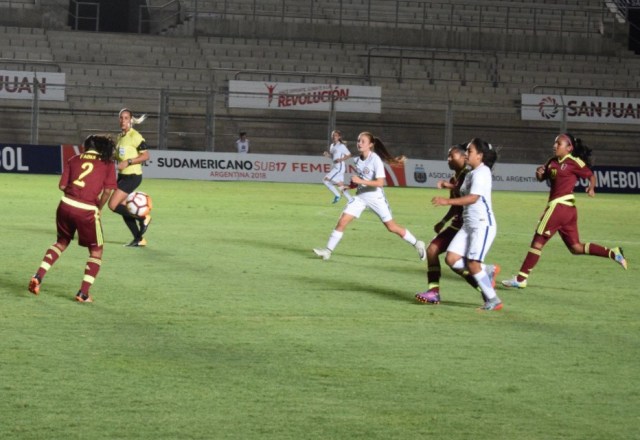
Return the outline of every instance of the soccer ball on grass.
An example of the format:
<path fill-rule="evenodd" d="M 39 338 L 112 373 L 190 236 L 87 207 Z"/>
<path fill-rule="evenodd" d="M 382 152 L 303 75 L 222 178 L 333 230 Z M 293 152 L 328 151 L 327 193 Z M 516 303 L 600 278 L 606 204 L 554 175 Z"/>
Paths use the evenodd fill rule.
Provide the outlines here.
<path fill-rule="evenodd" d="M 127 196 L 126 201 L 126 206 L 128 210 L 132 215 L 140 217 L 144 217 L 148 215 L 152 208 L 152 200 L 150 196 L 143 192 L 139 191 L 134 191 Z"/>

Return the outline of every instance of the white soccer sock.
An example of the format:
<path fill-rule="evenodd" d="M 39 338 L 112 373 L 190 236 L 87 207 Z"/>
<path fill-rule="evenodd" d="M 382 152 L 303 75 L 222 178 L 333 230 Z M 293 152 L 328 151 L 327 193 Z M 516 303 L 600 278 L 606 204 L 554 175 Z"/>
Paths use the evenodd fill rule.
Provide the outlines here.
<path fill-rule="evenodd" d="M 354 199 L 353 198 L 347 191 L 343 190 L 343 192 L 342 192 L 347 200 L 349 202 L 350 202 Z"/>
<path fill-rule="evenodd" d="M 497 295 L 494 289 L 491 284 L 491 280 L 484 269 L 479 272 L 479 273 L 472 275 L 477 282 L 484 295 L 487 300 L 490 300 L 496 297 Z"/>
<path fill-rule="evenodd" d="M 337 246 L 340 241 L 341 240 L 344 233 L 336 230 L 333 230 L 330 236 L 326 247 L 331 251 L 333 251 Z"/>
<path fill-rule="evenodd" d="M 331 181 L 324 180 L 323 183 L 336 197 L 340 197 L 341 195 L 337 188 L 335 187 Z"/>
<path fill-rule="evenodd" d="M 418 240 L 416 238 L 407 228 L 405 234 L 402 238 L 414 247 Z"/>

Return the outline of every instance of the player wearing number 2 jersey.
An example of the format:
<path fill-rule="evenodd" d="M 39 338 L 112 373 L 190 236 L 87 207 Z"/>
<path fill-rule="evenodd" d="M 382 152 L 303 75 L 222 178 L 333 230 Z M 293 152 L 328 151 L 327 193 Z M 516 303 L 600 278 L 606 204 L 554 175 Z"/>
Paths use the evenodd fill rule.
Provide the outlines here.
<path fill-rule="evenodd" d="M 93 302 L 89 291 L 101 267 L 103 248 L 103 239 L 100 212 L 116 188 L 115 166 L 112 158 L 115 145 L 111 137 L 94 135 L 87 138 L 84 143 L 85 152 L 71 158 L 65 166 L 58 186 L 64 194 L 56 212 L 57 242 L 48 248 L 37 272 L 31 279 L 28 290 L 37 296 L 44 276 L 66 249 L 78 231 L 78 245 L 89 248 L 89 257 L 85 266 L 84 277 L 75 299 L 80 302 Z"/>

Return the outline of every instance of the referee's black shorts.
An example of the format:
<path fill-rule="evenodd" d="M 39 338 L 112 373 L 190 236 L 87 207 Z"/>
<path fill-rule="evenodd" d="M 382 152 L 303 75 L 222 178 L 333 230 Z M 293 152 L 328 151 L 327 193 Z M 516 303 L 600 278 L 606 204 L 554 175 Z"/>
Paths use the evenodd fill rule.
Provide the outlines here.
<path fill-rule="evenodd" d="M 129 194 L 136 190 L 140 185 L 142 181 L 142 174 L 118 174 L 117 185 L 118 189 L 119 189 L 128 194 Z"/>

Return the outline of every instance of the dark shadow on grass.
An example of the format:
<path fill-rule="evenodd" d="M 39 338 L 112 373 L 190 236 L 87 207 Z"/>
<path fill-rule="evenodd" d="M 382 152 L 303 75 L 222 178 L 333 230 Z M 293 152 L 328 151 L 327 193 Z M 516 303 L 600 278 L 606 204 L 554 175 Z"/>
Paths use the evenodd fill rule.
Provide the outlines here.
<path fill-rule="evenodd" d="M 75 302 L 75 297 L 81 278 L 78 279 L 78 284 L 75 291 L 73 287 L 69 287 L 68 291 L 63 291 L 58 283 L 51 284 L 51 289 L 48 289 L 46 282 L 42 283 L 39 294 L 35 295 L 28 290 L 29 281 L 30 277 L 23 281 L 17 282 L 14 280 L 7 282 L 3 281 L 3 285 L 8 287 L 11 292 L 15 293 L 16 296 L 31 299 L 36 299 L 49 296 L 64 299 Z"/>
<path fill-rule="evenodd" d="M 159 246 L 155 243 L 160 243 L 160 241 L 150 241 L 146 246 L 132 247 L 125 246 L 129 242 L 125 242 L 112 240 L 111 241 L 107 240 L 105 243 L 109 249 L 115 249 L 119 248 L 127 252 L 145 252 L 149 256 L 164 258 L 173 258 L 176 254 L 175 249 Z M 174 262 L 170 263 L 174 265 Z"/>
<path fill-rule="evenodd" d="M 104 243 L 105 245 L 109 245 L 109 247 L 113 246 L 117 248 L 118 247 L 120 247 L 124 249 L 146 249 L 150 247 L 149 245 L 145 246 L 133 247 L 125 246 L 131 241 L 127 242 L 111 240 L 105 240 Z"/>
<path fill-rule="evenodd" d="M 13 279 L 2 279 L 1 281 L 3 286 L 7 287 L 10 292 L 14 292 L 18 296 L 31 297 L 36 296 L 28 291 L 28 287 L 31 274 L 26 278 L 18 282 Z"/>
<path fill-rule="evenodd" d="M 342 279 L 325 279 L 322 283 L 330 291 L 352 291 L 365 293 L 418 305 L 424 305 L 417 302 L 414 297 L 415 293 L 389 290 L 372 285 L 366 286 L 359 282 L 352 282 Z M 346 253 L 338 255 L 338 260 L 342 259 L 362 261 L 364 266 L 371 266 L 365 261 L 373 259 L 377 260 L 407 262 L 407 265 L 398 265 L 384 268 L 395 274 L 400 271 L 408 274 L 425 273 L 425 262 L 416 259 L 415 265 L 407 259 L 386 257 L 382 255 L 376 255 L 357 253 Z M 250 246 L 258 246 L 265 249 L 287 250 L 308 258 L 319 260 L 319 264 L 332 263 L 334 259 L 325 262 L 313 254 L 312 248 L 305 249 L 279 242 L 265 240 L 231 239 L 220 238 L 220 240 L 236 243 L 240 242 Z M 453 301 L 444 301 L 438 306 L 443 306 L 471 308 L 480 307 L 480 302 L 476 303 Z M 310 285 L 319 283 L 317 278 L 297 277 L 300 281 Z M 459 277 L 452 272 L 445 275 L 446 266 L 443 270 L 443 277 L 456 279 Z"/>
<path fill-rule="evenodd" d="M 337 279 L 323 279 L 319 284 L 317 278 L 298 276 L 293 278 L 295 278 L 304 284 L 309 285 L 321 285 L 325 287 L 327 292 L 335 292 L 338 294 L 344 292 L 356 292 L 371 295 L 375 295 L 387 299 L 403 302 L 428 309 L 440 307 L 478 308 L 481 302 L 475 303 L 460 301 L 452 301 L 450 300 L 444 301 L 437 305 L 422 304 L 415 300 L 414 293 L 410 292 L 396 291 L 373 285 L 365 285 L 360 282 L 352 282 L 343 278 Z"/>
<path fill-rule="evenodd" d="M 313 247 L 321 247 L 319 244 L 315 246 L 311 245 L 307 248 L 301 248 L 297 246 L 282 242 L 263 240 L 259 241 L 254 239 L 229 239 L 221 238 L 217 241 L 225 241 L 237 244 L 242 243 L 250 246 L 268 249 L 286 250 L 305 257 L 319 259 L 313 252 Z M 387 257 L 380 255 L 356 253 L 337 253 L 337 259 L 344 258 L 349 259 L 353 258 L 372 259 L 376 259 L 388 261 L 401 261 L 403 262 L 411 260 L 411 254 L 408 254 L 408 258 Z M 415 259 L 418 263 L 425 264 L 419 261 L 414 251 Z"/>
<path fill-rule="evenodd" d="M 371 259 L 389 261 L 400 261 L 404 262 L 411 261 L 412 257 L 409 254 L 406 258 L 390 257 L 378 254 L 372 254 L 350 253 L 346 253 L 342 254 L 339 254 L 338 257 L 343 256 L 347 258 L 354 258 Z M 422 264 L 418 258 L 413 259 Z"/>
<path fill-rule="evenodd" d="M 373 285 L 364 285 L 359 282 L 351 282 L 341 278 L 339 279 L 326 279 L 322 281 L 322 285 L 327 287 L 327 291 L 351 291 L 372 294 L 385 298 L 428 307 L 429 305 L 421 304 L 415 300 L 413 292 L 394 291 Z M 377 260 L 406 262 L 406 265 L 396 265 L 391 267 L 384 268 L 395 274 L 400 272 L 411 274 L 420 273 L 424 274 L 426 270 L 425 265 L 426 263 L 415 258 L 414 265 L 409 255 L 407 259 L 386 257 L 382 255 L 376 255 L 357 253 L 346 253 L 338 255 L 337 261 L 343 263 L 338 260 L 362 261 L 364 266 L 371 266 L 365 261 L 373 259 Z M 220 241 L 228 241 L 236 244 L 241 243 L 251 246 L 267 249 L 287 250 L 310 259 L 317 259 L 320 264 L 333 263 L 334 259 L 325 262 L 313 254 L 312 248 L 305 249 L 289 244 L 270 240 L 229 239 L 221 238 Z M 482 304 L 463 301 L 454 301 L 446 300 L 437 306 L 444 307 L 476 308 Z M 296 278 L 308 285 L 318 284 L 319 279 L 300 276 Z M 443 269 L 443 278 L 460 279 L 453 272 L 447 271 L 446 265 Z"/>
<path fill-rule="evenodd" d="M 439 307 L 444 307 L 451 306 L 449 307 L 471 308 L 477 308 L 483 305 L 480 302 L 476 303 L 465 302 L 459 301 L 452 301 L 446 300 L 448 301 L 440 301 L 442 302 L 436 306 Z"/>
<path fill-rule="evenodd" d="M 368 294 L 372 294 L 386 298 L 406 302 L 411 302 L 409 294 L 402 292 L 395 292 L 388 289 L 384 289 L 378 286 L 370 285 L 365 285 L 360 282 L 355 282 L 347 280 L 343 278 L 335 279 L 331 278 L 321 280 L 320 284 L 325 287 L 327 292 L 336 292 L 337 294 L 345 292 L 358 292 Z M 318 278 L 307 277 L 303 276 L 296 276 L 295 278 L 306 285 L 318 285 L 319 281 Z"/>

